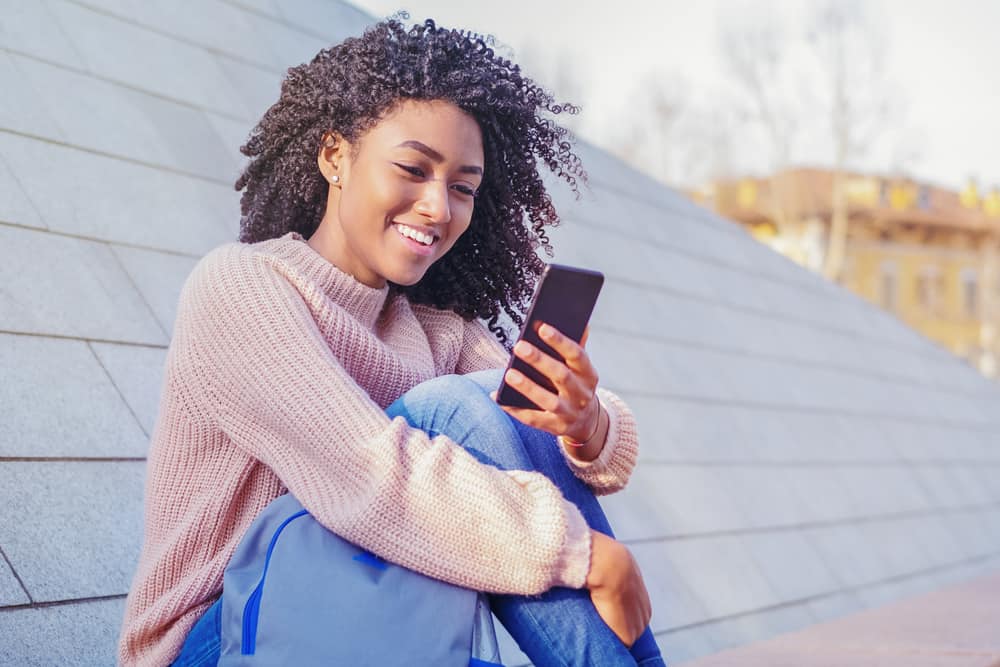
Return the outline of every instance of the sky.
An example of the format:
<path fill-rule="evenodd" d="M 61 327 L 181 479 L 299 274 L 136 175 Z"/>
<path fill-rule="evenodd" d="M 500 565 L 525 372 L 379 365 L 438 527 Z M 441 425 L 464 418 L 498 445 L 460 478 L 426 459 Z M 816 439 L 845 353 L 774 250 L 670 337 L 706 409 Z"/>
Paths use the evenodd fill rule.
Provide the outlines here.
<path fill-rule="evenodd" d="M 777 22 L 790 33 L 799 30 L 816 1 L 674 0 L 601 2 L 518 0 L 461 3 L 444 0 L 353 0 L 354 4 L 379 17 L 405 8 L 414 20 L 432 17 L 440 24 L 494 35 L 529 73 L 559 94 L 562 67 L 577 84 L 563 87 L 584 106 L 574 129 L 585 139 L 612 151 L 628 147 L 628 136 L 652 132 L 635 122 L 636 109 L 646 108 L 642 81 L 664 81 L 674 101 L 686 104 L 686 115 L 698 114 L 698 123 L 689 118 L 671 128 L 664 155 L 642 161 L 642 168 L 665 180 L 685 186 L 708 176 L 708 158 L 698 145 L 719 121 L 714 114 L 737 109 L 742 98 L 722 55 L 720 27 L 747 18 Z M 985 0 L 868 0 L 863 7 L 884 54 L 883 73 L 892 111 L 878 133 L 876 144 L 853 160 L 852 167 L 873 173 L 902 172 L 917 179 L 960 189 L 973 177 L 982 189 L 1000 185 L 1000 37 L 1000 2 Z M 773 165 L 766 142 L 749 130 L 730 132 L 725 155 L 730 172 L 764 173 Z M 830 146 L 814 140 L 821 131 L 805 127 L 791 161 L 801 164 L 822 165 L 832 162 Z"/>

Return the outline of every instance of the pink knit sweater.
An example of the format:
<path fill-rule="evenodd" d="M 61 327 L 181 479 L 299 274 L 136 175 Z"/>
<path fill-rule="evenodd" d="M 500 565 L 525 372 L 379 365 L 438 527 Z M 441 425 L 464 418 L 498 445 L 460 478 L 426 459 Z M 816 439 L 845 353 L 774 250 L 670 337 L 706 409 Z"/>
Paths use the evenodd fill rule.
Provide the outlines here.
<path fill-rule="evenodd" d="M 480 322 L 465 322 L 453 313 L 410 304 L 402 297 L 387 300 L 388 290 L 366 287 L 332 265 L 294 233 L 256 244 L 227 244 L 202 258 L 183 288 L 166 366 L 160 409 L 149 452 L 143 549 L 127 604 L 119 650 L 122 664 L 163 665 L 174 659 L 195 621 L 220 594 L 224 569 L 249 524 L 270 501 L 288 489 L 320 522 L 341 536 L 393 562 L 455 584 L 484 591 L 533 594 L 555 586 L 582 587 L 589 569 L 589 531 L 579 511 L 540 473 L 503 472 L 481 464 L 445 436 L 434 438 L 384 414 L 384 408 L 419 382 L 441 375 L 505 366 L 507 354 Z M 611 493 L 625 485 L 637 456 L 637 434 L 632 414 L 618 398 L 601 388 L 600 398 L 612 418 L 607 444 L 597 461 L 585 465 L 566 458 L 573 471 L 598 493 Z"/>

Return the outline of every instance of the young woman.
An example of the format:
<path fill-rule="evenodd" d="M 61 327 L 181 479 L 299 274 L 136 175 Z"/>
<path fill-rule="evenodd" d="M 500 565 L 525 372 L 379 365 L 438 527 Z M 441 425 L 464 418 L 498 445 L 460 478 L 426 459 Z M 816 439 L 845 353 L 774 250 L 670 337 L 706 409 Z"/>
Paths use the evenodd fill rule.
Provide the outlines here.
<path fill-rule="evenodd" d="M 326 529 L 390 561 L 440 580 L 490 593 L 493 610 L 535 664 L 663 664 L 648 628 L 649 600 L 633 557 L 611 534 L 594 496 L 624 487 L 636 459 L 637 439 L 633 416 L 617 397 L 600 387 L 585 349 L 548 326 L 541 330 L 566 363 L 521 343 L 513 351 L 551 379 L 558 391 L 550 392 L 513 371 L 506 379 L 543 409 L 537 411 L 497 407 L 491 396 L 509 355 L 498 319 L 503 311 L 516 322 L 543 266 L 534 249 L 548 244 L 543 227 L 558 221 L 537 169 L 541 162 L 575 188 L 583 172 L 560 127 L 541 115 L 566 110 L 477 37 L 425 23 L 408 28 L 390 19 L 288 71 L 278 102 L 268 110 L 241 151 L 252 159 L 235 187 L 243 189 L 241 242 L 217 248 L 200 262 L 184 286 L 166 365 L 163 400 L 149 455 L 144 546 L 128 602 L 120 646 L 123 664 L 213 664 L 220 654 L 217 621 L 224 569 L 252 520 L 277 496 L 291 492 Z"/>

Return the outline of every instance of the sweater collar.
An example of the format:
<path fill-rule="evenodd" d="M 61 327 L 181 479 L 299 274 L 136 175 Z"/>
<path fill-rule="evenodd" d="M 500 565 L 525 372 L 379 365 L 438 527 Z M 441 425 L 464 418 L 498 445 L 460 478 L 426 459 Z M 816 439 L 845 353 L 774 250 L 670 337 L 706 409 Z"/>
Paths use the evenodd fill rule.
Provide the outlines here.
<path fill-rule="evenodd" d="M 330 262 L 311 247 L 300 233 L 291 231 L 279 239 L 282 248 L 286 250 L 297 266 L 317 284 L 327 296 L 355 317 L 368 329 L 373 328 L 385 304 L 389 290 L 388 283 L 381 288 L 375 288 L 365 285 Z"/>

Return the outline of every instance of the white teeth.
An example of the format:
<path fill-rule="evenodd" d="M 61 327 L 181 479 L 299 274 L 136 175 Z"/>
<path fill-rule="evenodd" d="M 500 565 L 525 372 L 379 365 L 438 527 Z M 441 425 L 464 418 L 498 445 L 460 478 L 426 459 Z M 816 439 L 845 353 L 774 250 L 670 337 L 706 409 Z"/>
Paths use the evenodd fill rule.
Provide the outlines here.
<path fill-rule="evenodd" d="M 434 240 L 433 236 L 425 234 L 407 226 L 397 223 L 396 226 L 397 230 L 400 234 L 413 239 L 425 245 L 430 245 Z"/>

